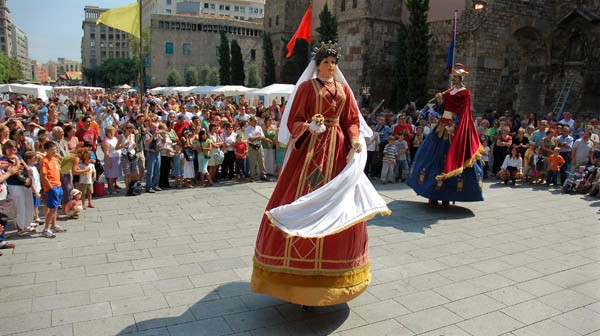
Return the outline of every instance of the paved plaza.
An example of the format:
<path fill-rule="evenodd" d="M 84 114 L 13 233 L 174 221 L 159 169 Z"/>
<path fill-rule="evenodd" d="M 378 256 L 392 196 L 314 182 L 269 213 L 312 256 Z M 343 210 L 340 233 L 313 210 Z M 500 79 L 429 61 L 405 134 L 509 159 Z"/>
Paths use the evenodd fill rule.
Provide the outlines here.
<path fill-rule="evenodd" d="M 485 184 L 486 202 L 453 205 L 448 209 L 430 207 L 403 184 L 377 186 L 393 211 L 393 216 L 377 218 L 369 222 L 370 248 L 373 280 L 367 291 L 350 303 L 301 312 L 299 307 L 270 297 L 250 293 L 249 288 L 254 243 L 263 210 L 274 186 L 273 182 L 166 191 L 134 197 L 109 197 L 96 200 L 97 209 L 87 209 L 79 220 L 61 222 L 69 230 L 53 239 L 38 238 L 10 239 L 18 245 L 14 251 L 6 250 L 0 260 L 0 335 L 81 336 L 128 334 L 141 336 L 218 335 L 373 335 L 484 336 L 488 335 L 543 336 L 600 335 L 600 201 L 580 195 L 562 195 L 558 190 L 527 186 L 510 187 L 499 184 Z"/>

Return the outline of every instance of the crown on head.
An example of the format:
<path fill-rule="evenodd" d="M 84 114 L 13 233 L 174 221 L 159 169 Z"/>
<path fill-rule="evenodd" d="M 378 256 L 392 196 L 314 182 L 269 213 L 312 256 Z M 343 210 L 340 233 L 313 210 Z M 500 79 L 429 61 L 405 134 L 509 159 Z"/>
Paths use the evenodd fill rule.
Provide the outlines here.
<path fill-rule="evenodd" d="M 332 56 L 336 58 L 337 59 L 339 59 L 340 55 L 340 47 L 339 47 L 337 42 L 333 43 L 330 39 L 327 43 L 325 42 L 321 42 L 319 46 L 315 46 L 311 55 L 313 59 L 316 59 L 318 55 L 323 55 Z"/>

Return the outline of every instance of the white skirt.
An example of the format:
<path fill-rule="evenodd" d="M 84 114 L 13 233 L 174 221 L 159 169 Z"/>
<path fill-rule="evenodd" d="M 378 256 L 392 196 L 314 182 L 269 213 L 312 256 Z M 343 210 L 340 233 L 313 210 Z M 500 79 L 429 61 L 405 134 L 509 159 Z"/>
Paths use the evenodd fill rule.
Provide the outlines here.
<path fill-rule="evenodd" d="M 184 164 L 183 175 L 184 178 L 192 179 L 195 178 L 194 163 L 194 161 L 188 161 L 186 160 Z"/>

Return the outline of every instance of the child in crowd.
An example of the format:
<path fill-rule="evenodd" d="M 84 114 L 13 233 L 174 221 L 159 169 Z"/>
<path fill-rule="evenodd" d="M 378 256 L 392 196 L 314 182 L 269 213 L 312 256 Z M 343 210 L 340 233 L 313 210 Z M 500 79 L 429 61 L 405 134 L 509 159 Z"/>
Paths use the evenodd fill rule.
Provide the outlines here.
<path fill-rule="evenodd" d="M 532 160 L 533 156 L 535 153 L 535 149 L 536 147 L 534 142 L 530 142 L 529 145 L 528 149 L 525 151 L 523 159 L 524 168 L 523 170 L 523 174 L 525 177 L 526 181 L 529 181 L 530 173 L 533 169 L 532 164 Z"/>
<path fill-rule="evenodd" d="M 85 200 L 87 197 L 88 203 L 89 208 L 96 208 L 92 203 L 93 183 L 97 178 L 94 164 L 92 161 L 92 152 L 88 150 L 84 150 L 79 154 L 80 160 L 79 169 L 84 172 L 81 173 L 78 188 L 82 193 L 81 198 L 83 200 L 82 204 L 82 208 L 85 209 Z"/>
<path fill-rule="evenodd" d="M 569 193 L 573 191 L 580 191 L 582 183 L 586 176 L 586 168 L 584 165 L 580 165 L 574 173 L 569 173 L 568 172 L 569 176 L 563 185 L 563 193 Z"/>
<path fill-rule="evenodd" d="M 236 161 L 235 162 L 235 172 L 238 180 L 241 180 L 244 175 L 245 177 L 246 167 L 246 162 L 248 151 L 248 145 L 244 140 L 242 136 L 238 135 L 234 144 L 234 149 Z"/>
<path fill-rule="evenodd" d="M 530 163 L 532 168 L 530 173 L 532 182 L 533 184 L 537 183 L 540 184 L 544 181 L 545 175 L 544 167 L 545 165 L 545 160 L 541 153 L 541 147 L 536 147 Z"/>
<path fill-rule="evenodd" d="M 31 171 L 31 186 L 33 199 L 34 213 L 34 219 L 27 231 L 34 231 L 36 226 L 40 223 L 43 223 L 39 216 L 39 207 L 41 203 L 41 185 L 39 172 L 36 165 L 37 163 L 37 159 L 36 152 L 32 151 L 29 151 L 24 153 L 24 161 L 29 167 Z"/>
<path fill-rule="evenodd" d="M 394 171 L 398 154 L 398 150 L 395 143 L 395 137 L 391 134 L 388 138 L 388 144 L 384 147 L 383 156 L 383 163 L 380 180 L 381 184 L 392 183 L 395 181 L 394 176 Z"/>
<path fill-rule="evenodd" d="M 57 210 L 60 205 L 63 191 L 62 192 L 60 177 L 60 162 L 57 155 L 57 145 L 53 142 L 49 141 L 44 144 L 45 155 L 40 164 L 40 178 L 43 189 L 46 194 L 46 206 L 48 209 L 44 229 L 41 235 L 47 238 L 55 238 L 54 232 L 64 232 L 67 230 L 56 224 L 57 216 Z"/>
<path fill-rule="evenodd" d="M 83 210 L 82 196 L 82 192 L 81 191 L 77 189 L 73 189 L 71 192 L 71 199 L 66 205 L 64 210 L 66 215 L 73 219 L 78 219 L 79 212 Z"/>
<path fill-rule="evenodd" d="M 181 150 L 181 144 L 176 142 L 173 146 L 172 168 L 171 172 L 176 181 L 176 188 L 179 189 L 183 187 L 183 174 L 184 156 Z"/>
<path fill-rule="evenodd" d="M 552 181 L 553 186 L 557 186 L 558 180 L 558 175 L 561 167 L 565 162 L 564 158 L 560 154 L 560 147 L 555 147 L 552 154 L 549 155 L 548 160 L 548 172 L 546 182 L 547 188 Z"/>
<path fill-rule="evenodd" d="M 483 178 L 486 179 L 488 178 L 488 173 L 489 159 L 490 149 L 489 144 L 487 139 L 482 141 L 482 145 L 484 149 L 484 153 L 482 155 L 481 159 L 483 163 L 482 165 L 483 171 Z"/>
<path fill-rule="evenodd" d="M 408 144 L 405 138 L 404 132 L 400 132 L 397 136 L 396 146 L 397 150 L 397 156 L 395 169 L 396 183 L 400 178 L 403 183 L 404 182 L 409 172 L 408 157 Z"/>

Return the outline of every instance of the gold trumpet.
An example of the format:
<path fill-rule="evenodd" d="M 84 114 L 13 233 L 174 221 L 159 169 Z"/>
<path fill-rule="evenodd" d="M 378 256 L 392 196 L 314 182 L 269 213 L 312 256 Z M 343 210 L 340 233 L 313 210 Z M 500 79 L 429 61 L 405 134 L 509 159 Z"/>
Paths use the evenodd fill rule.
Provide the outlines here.
<path fill-rule="evenodd" d="M 433 103 L 436 99 L 436 97 L 434 97 L 430 99 L 427 103 L 428 104 Z M 442 95 L 452 90 L 454 88 L 452 87 L 448 89 L 443 92 L 442 91 Z"/>

